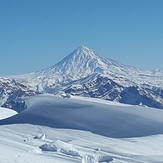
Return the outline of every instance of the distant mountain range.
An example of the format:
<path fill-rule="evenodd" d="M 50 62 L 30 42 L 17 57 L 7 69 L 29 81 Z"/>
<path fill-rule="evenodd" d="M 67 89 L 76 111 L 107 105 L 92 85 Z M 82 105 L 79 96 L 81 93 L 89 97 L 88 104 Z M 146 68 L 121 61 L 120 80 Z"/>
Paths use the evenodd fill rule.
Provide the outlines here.
<path fill-rule="evenodd" d="M 158 108 L 163 109 L 163 70 L 145 71 L 131 66 L 127 66 L 112 60 L 104 57 L 98 54 L 92 50 L 83 46 L 81 46 L 55 65 L 43 70 L 28 74 L 16 76 L 11 76 L 7 78 L 1 77 L 0 80 L 0 105 L 19 111 L 21 111 L 25 105 L 20 98 L 24 97 L 31 96 L 42 93 L 48 93 L 61 95 L 66 96 L 72 95 L 77 96 L 83 96 L 88 97 L 99 98 L 128 104 L 137 105 L 141 105 L 145 106 Z"/>

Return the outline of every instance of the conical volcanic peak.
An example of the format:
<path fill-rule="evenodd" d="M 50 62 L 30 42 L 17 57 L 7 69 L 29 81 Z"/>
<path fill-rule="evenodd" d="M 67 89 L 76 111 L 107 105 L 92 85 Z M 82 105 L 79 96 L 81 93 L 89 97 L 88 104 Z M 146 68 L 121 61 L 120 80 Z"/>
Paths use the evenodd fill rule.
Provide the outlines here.
<path fill-rule="evenodd" d="M 86 52 L 86 53 L 90 51 L 93 51 L 85 46 L 79 46 L 75 51 L 78 53 L 82 52 Z"/>
<path fill-rule="evenodd" d="M 81 77 L 85 77 L 95 72 L 103 71 L 102 68 L 103 67 L 107 67 L 103 65 L 104 66 L 100 65 L 103 64 L 102 58 L 92 50 L 84 46 L 81 46 L 78 48 L 55 65 L 45 70 L 44 73 L 52 75 L 51 74 L 61 75 L 78 78 Z"/>
<path fill-rule="evenodd" d="M 23 75 L 16 78 L 22 78 L 23 80 L 23 76 L 24 76 L 25 80 L 32 80 L 33 82 L 34 77 L 37 81 L 39 79 L 40 83 L 42 83 L 42 80 L 46 79 L 48 83 L 52 78 L 53 82 L 51 83 L 65 83 L 80 79 L 96 73 L 108 75 L 108 76 L 113 77 L 118 76 L 126 78 L 135 78 L 135 75 L 143 74 L 144 73 L 141 69 L 135 68 L 131 66 L 127 66 L 110 59 L 104 57 L 100 55 L 94 51 L 84 46 L 79 47 L 56 64 L 48 68 L 38 72 L 25 75 Z M 47 85 L 44 82 L 43 86 L 44 88 L 44 84 Z M 32 84 L 36 85 L 35 83 Z"/>
<path fill-rule="evenodd" d="M 72 51 L 72 54 L 79 55 L 87 55 L 88 56 L 89 55 L 93 57 L 94 55 L 94 57 L 97 56 L 98 58 L 99 55 L 97 53 L 90 49 L 84 46 L 82 46 L 78 47 L 73 53 Z"/>
<path fill-rule="evenodd" d="M 127 73 L 131 73 L 134 71 L 136 72 L 140 70 L 133 67 L 127 66 L 126 66 L 115 61 L 110 59 L 108 59 L 102 56 L 90 49 L 84 46 L 81 46 L 67 56 L 55 65 L 41 72 L 42 73 L 45 75 L 57 75 L 67 77 L 72 79 L 73 80 L 79 79 L 85 77 L 94 73 L 107 74 L 115 76 L 115 74 L 121 74 L 125 75 L 127 70 Z"/>
<path fill-rule="evenodd" d="M 71 53 L 58 63 L 59 64 L 63 63 L 64 62 L 65 62 L 70 59 L 74 59 L 74 57 L 76 61 L 82 59 L 84 60 L 85 58 L 89 59 L 88 58 L 92 59 L 90 58 L 96 58 L 100 56 L 97 54 L 92 50 L 84 46 L 81 46 L 79 47 Z"/>

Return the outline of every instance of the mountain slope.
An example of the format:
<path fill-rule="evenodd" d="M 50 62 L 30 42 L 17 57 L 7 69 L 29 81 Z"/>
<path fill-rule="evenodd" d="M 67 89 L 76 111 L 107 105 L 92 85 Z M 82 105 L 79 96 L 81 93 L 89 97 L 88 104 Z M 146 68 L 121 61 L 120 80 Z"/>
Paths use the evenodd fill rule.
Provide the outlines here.
<path fill-rule="evenodd" d="M 135 83 L 131 81 L 128 82 L 128 84 L 122 84 L 124 83 L 126 79 L 120 78 L 113 78 L 109 77 L 106 75 L 97 74 L 95 75 L 84 79 L 84 81 L 82 80 L 75 82 L 71 85 L 65 89 L 63 91 L 68 94 L 80 96 L 87 97 L 99 98 L 107 100 L 119 102 L 127 104 L 137 105 L 141 105 L 146 106 L 158 108 L 163 108 L 163 89 L 158 87 L 151 87 L 148 85 L 140 85 Z"/>
<path fill-rule="evenodd" d="M 25 104 L 22 100 L 19 100 L 20 96 L 21 97 L 33 96 L 39 93 L 34 91 L 33 90 L 28 88 L 27 86 L 20 83 L 15 80 L 8 80 L 10 79 L 0 77 L 0 104 L 1 106 L 9 108 L 17 111 L 18 112 L 22 111 L 26 107 Z"/>

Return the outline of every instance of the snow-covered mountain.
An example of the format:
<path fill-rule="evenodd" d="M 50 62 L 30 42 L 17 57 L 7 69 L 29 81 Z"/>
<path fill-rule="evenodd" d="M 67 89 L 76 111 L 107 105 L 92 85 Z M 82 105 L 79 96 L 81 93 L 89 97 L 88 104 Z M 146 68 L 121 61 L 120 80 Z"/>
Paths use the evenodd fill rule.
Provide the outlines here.
<path fill-rule="evenodd" d="M 49 88 L 57 88 L 58 84 L 68 84 L 71 82 L 82 79 L 91 75 L 95 73 L 103 74 L 107 74 L 111 77 L 119 76 L 128 78 L 134 75 L 141 74 L 142 72 L 141 70 L 130 66 L 126 66 L 115 61 L 103 57 L 92 50 L 87 48 L 88 47 L 81 46 L 78 48 L 62 60 L 55 65 L 53 66 L 38 72 L 19 76 L 13 76 L 14 80 L 16 77 L 20 81 L 27 84 L 32 88 L 35 90 L 43 91 L 49 91 L 48 87 Z"/>
<path fill-rule="evenodd" d="M 64 92 L 70 94 L 79 96 L 90 97 L 105 99 L 107 100 L 119 102 L 127 104 L 137 105 L 141 105 L 146 106 L 158 108 L 163 108 L 163 92 L 162 88 L 152 87 L 151 87 L 147 85 L 141 85 L 134 83 L 133 82 L 133 86 L 130 82 L 132 81 L 127 81 L 129 82 L 128 86 L 127 84 L 123 85 L 123 80 L 127 80 L 125 79 L 117 79 L 119 80 L 118 82 L 116 77 L 116 79 L 111 79 L 110 77 L 99 74 L 84 82 L 79 84 L 79 81 L 76 85 L 75 83 L 64 90 Z"/>
<path fill-rule="evenodd" d="M 17 82 L 25 86 L 30 90 L 32 90 L 35 92 L 46 93 L 50 93 L 57 94 L 61 92 L 65 92 L 69 94 L 92 97 L 101 98 L 114 101 L 131 104 L 138 105 L 140 104 L 158 108 L 163 108 L 163 71 L 157 69 L 152 72 L 139 69 L 131 66 L 127 66 L 112 60 L 104 57 L 98 54 L 92 50 L 83 46 L 82 45 L 62 60 L 55 65 L 41 71 L 38 71 L 34 73 L 19 76 L 15 76 L 9 77 L 11 81 L 13 79 Z"/>
<path fill-rule="evenodd" d="M 18 98 L 23 97 L 32 96 L 38 94 L 38 93 L 30 89 L 26 86 L 22 84 L 21 84 L 13 79 L 14 80 L 8 80 L 10 79 L 0 77 L 0 105 L 17 111 L 17 112 L 21 112 L 26 107 L 24 101 Z"/>
<path fill-rule="evenodd" d="M 87 48 L 88 47 L 81 46 L 78 48 L 62 60 L 60 62 L 53 66 L 40 72 L 39 74 L 48 76 L 50 75 L 54 75 L 63 76 L 68 79 L 73 80 L 82 79 L 80 78 L 86 77 L 91 74 L 95 73 L 108 74 L 114 76 L 116 75 L 114 74 L 122 74 L 131 73 L 131 74 L 135 72 L 136 73 L 140 72 L 140 70 L 133 67 L 128 66 L 124 66 L 124 65 L 117 62 L 103 57 L 92 50 Z M 64 81 L 64 78 L 63 80 L 60 81 Z"/>

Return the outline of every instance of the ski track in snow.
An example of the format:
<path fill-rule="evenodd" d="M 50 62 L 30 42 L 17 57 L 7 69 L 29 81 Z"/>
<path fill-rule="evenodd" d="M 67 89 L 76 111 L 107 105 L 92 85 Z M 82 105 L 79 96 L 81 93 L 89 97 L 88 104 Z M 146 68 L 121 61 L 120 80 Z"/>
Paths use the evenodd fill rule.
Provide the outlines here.
<path fill-rule="evenodd" d="M 24 122 L 20 123 L 5 123 L 13 119 L 8 117 L 6 120 L 0 120 L 0 163 L 30 163 L 34 162 L 45 163 L 64 163 L 62 162 L 71 163 L 104 163 L 108 162 L 113 163 L 159 163 L 163 162 L 163 134 L 150 134 L 145 136 L 131 137 L 129 132 L 126 137 L 112 138 L 93 133 L 89 131 L 68 128 L 57 128 L 44 125 L 33 124 L 33 119 L 30 119 L 32 123 L 28 123 Z M 57 114 L 57 110 L 53 110 L 56 106 L 66 111 L 67 109 L 72 114 L 68 114 L 70 117 L 76 110 L 81 113 L 83 120 L 87 114 L 86 110 L 88 110 L 91 117 L 93 116 L 95 110 L 100 106 L 101 112 L 105 114 L 108 112 L 112 115 L 115 108 L 116 112 L 115 112 L 117 123 L 119 123 L 119 118 L 123 115 L 122 112 L 130 116 L 132 111 L 133 118 L 135 116 L 142 120 L 142 126 L 144 122 L 139 116 L 145 119 L 149 117 L 148 121 L 150 126 L 151 120 L 155 123 L 156 119 L 159 123 L 162 123 L 162 110 L 152 109 L 127 105 L 118 104 L 101 100 L 94 102 L 95 99 L 74 97 L 70 99 L 63 99 L 49 95 L 41 95 L 27 100 L 30 106 L 26 111 L 22 112 L 23 117 L 29 118 L 29 114 L 34 114 L 39 122 L 43 116 L 50 116 L 50 114 Z M 111 122 L 113 121 L 108 121 L 104 118 L 99 122 L 94 123 L 99 125 Z M 111 130 L 114 130 L 119 134 L 118 128 L 113 127 L 119 124 L 114 123 Z M 57 120 L 62 121 L 66 120 L 65 117 L 58 117 Z M 21 112 L 13 117 L 21 118 Z M 46 104 L 46 110 L 45 110 L 39 106 Z M 125 123 L 121 120 L 121 125 L 129 125 L 129 123 Z M 4 109 L 0 109 L 0 114 L 3 114 Z M 84 125 L 90 121 L 81 122 Z M 156 129 L 162 131 L 162 126 Z M 76 119 L 71 122 L 75 123 Z M 106 113 L 106 105 L 108 109 Z M 93 119 L 96 120 L 96 115 Z M 90 131 L 93 126 L 90 126 Z M 45 101 L 41 100 L 45 98 Z M 54 108 L 54 102 L 56 105 Z"/>

